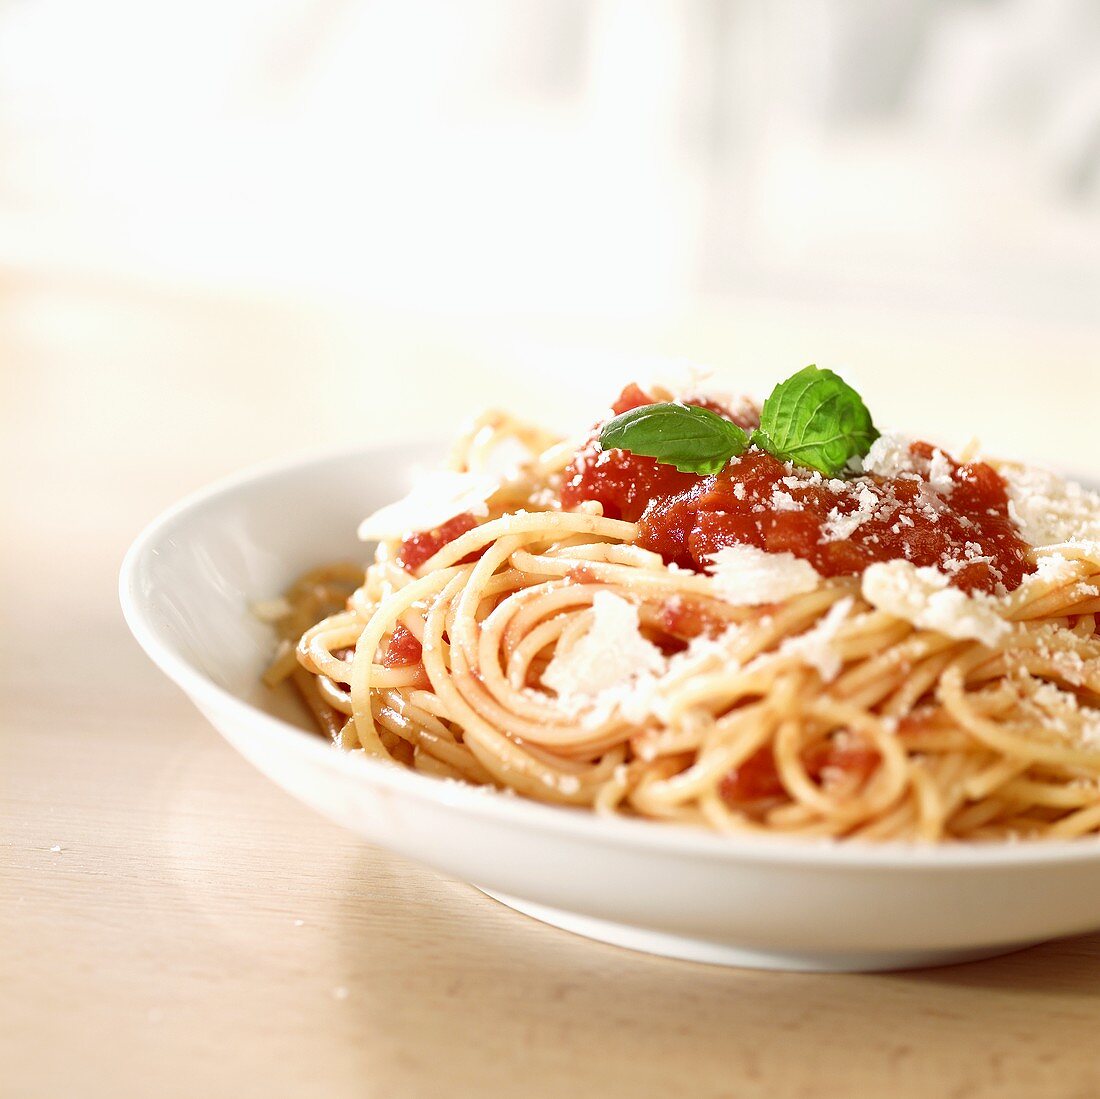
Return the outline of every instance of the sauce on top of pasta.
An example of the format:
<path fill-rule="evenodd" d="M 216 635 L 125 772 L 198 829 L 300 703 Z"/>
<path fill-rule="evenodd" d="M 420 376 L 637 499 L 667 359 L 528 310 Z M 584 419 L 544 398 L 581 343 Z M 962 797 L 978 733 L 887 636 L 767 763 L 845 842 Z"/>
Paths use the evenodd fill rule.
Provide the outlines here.
<path fill-rule="evenodd" d="M 734 544 L 747 544 L 772 553 L 788 552 L 811 563 L 825 577 L 858 574 L 874 562 L 900 559 L 943 570 L 963 592 L 1012 591 L 1032 571 L 1027 548 L 1010 514 L 1005 483 L 993 467 L 981 462 L 960 464 L 926 443 L 912 443 L 908 467 L 888 477 L 872 472 L 841 479 L 793 466 L 755 448 L 736 458 L 719 475 L 701 476 L 622 450 L 600 450 L 597 429 L 565 472 L 561 504 L 567 510 L 586 500 L 599 500 L 606 516 L 640 523 L 639 544 L 660 553 L 666 562 L 700 571 L 715 552 Z M 628 386 L 612 409 L 617 414 L 653 401 L 636 386 Z M 745 428 L 753 427 L 751 413 L 731 411 L 708 401 L 705 406 Z"/>

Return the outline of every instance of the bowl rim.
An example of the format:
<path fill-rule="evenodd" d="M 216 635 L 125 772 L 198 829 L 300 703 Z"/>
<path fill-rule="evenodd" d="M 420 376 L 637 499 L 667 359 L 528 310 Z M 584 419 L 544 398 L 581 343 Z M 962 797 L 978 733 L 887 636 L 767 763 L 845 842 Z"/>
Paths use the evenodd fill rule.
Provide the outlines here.
<path fill-rule="evenodd" d="M 438 442 L 410 441 L 322 449 L 254 464 L 188 494 L 155 517 L 140 532 L 126 551 L 119 573 L 119 598 L 125 623 L 150 660 L 202 710 L 214 709 L 231 721 L 261 727 L 266 735 L 322 764 L 343 769 L 361 781 L 485 821 L 555 833 L 565 838 L 720 862 L 796 864 L 814 867 L 939 871 L 1100 861 L 1100 836 L 1065 840 L 1026 840 L 995 843 L 960 841 L 939 845 L 904 840 L 879 842 L 757 834 L 727 835 L 688 825 L 620 816 L 603 816 L 585 809 L 550 804 L 454 780 L 443 779 L 340 750 L 317 735 L 257 707 L 224 688 L 176 652 L 160 631 L 139 591 L 137 576 L 164 536 L 182 528 L 201 508 L 289 474 L 332 463 L 405 460 L 409 454 L 438 451 Z M 349 516 L 349 530 L 357 522 Z"/>

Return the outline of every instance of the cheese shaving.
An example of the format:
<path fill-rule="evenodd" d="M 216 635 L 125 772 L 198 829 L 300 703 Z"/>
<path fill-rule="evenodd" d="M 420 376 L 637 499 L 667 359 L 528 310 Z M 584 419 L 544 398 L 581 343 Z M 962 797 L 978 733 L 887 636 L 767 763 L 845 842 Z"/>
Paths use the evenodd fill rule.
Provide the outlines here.
<path fill-rule="evenodd" d="M 975 640 L 994 648 L 1010 633 L 1011 626 L 997 611 L 992 600 L 980 600 L 950 586 L 949 577 L 934 567 L 917 568 L 903 559 L 871 564 L 865 571 L 862 580 L 862 596 L 876 608 L 919 627 L 936 631 L 961 640 Z"/>
<path fill-rule="evenodd" d="M 358 529 L 358 538 L 363 541 L 380 541 L 402 537 L 414 532 L 432 530 L 458 515 L 468 512 L 481 516 L 488 515 L 487 501 L 499 486 L 499 480 L 493 476 L 444 470 L 423 472 L 416 480 L 412 489 L 404 498 L 381 508 L 363 520 Z"/>
<path fill-rule="evenodd" d="M 668 663 L 660 650 L 642 636 L 639 627 L 638 607 L 611 592 L 599 591 L 593 598 L 591 627 L 572 646 L 563 651 L 559 645 L 542 676 L 543 685 L 553 690 L 566 705 L 597 703 L 605 693 L 630 685 L 646 674 L 660 674 Z"/>
<path fill-rule="evenodd" d="M 708 568 L 723 599 L 735 605 L 758 605 L 776 602 L 815 589 L 821 578 L 812 565 L 788 552 L 780 553 L 768 553 L 754 546 L 738 544 L 723 548 L 713 555 Z"/>
<path fill-rule="evenodd" d="M 934 490 L 944 495 L 949 493 L 956 487 L 952 474 L 952 464 L 946 454 L 942 450 L 935 448 L 929 463 L 928 474 L 929 483 Z"/>
<path fill-rule="evenodd" d="M 813 628 L 800 635 L 784 640 L 779 649 L 781 655 L 793 656 L 818 671 L 823 681 L 830 682 L 837 677 L 842 667 L 843 662 L 836 646 L 837 635 L 854 606 L 854 600 L 850 597 L 845 597 L 833 605 L 826 614 Z"/>

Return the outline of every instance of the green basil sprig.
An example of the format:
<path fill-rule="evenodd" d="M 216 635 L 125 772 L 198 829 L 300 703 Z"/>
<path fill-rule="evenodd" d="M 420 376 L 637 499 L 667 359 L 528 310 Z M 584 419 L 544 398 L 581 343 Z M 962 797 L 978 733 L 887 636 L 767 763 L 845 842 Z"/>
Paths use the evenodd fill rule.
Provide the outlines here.
<path fill-rule="evenodd" d="M 851 459 L 864 456 L 879 434 L 859 394 L 832 371 L 809 366 L 777 385 L 762 406 L 760 425 L 749 438 L 741 428 L 704 408 L 674 403 L 663 403 L 639 407 L 615 417 L 602 428 L 599 441 L 602 449 L 621 449 L 652 458 L 688 473 L 711 474 L 721 471 L 732 458 L 744 453 L 750 442 L 781 460 L 834 476 L 844 471 Z"/>
<path fill-rule="evenodd" d="M 600 444 L 603 449 L 622 449 L 637 454 L 654 458 L 683 472 L 711 474 L 721 471 L 733 457 L 741 454 L 749 447 L 749 438 L 743 429 L 706 408 L 675 403 L 658 403 L 636 408 L 615 417 L 605 425 L 600 434 Z"/>
<path fill-rule="evenodd" d="M 851 458 L 864 456 L 878 435 L 868 411 L 858 393 L 833 371 L 810 365 L 776 386 L 762 407 L 760 428 L 753 432 L 752 442 L 778 458 L 834 476 L 844 470 Z"/>

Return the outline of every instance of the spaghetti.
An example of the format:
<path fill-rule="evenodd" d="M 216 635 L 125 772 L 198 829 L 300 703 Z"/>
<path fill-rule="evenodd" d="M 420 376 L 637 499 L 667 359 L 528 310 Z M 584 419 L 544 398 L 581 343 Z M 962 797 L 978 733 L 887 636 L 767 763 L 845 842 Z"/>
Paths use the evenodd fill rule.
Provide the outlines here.
<path fill-rule="evenodd" d="M 342 747 L 424 772 L 551 802 L 737 832 L 931 841 L 1074 837 L 1100 831 L 1100 554 L 1097 498 L 1065 483 L 1048 482 L 1051 507 L 1035 509 L 1034 483 L 1018 507 L 1011 500 L 1012 467 L 954 463 L 933 447 L 880 439 L 861 474 L 831 479 L 750 450 L 717 476 L 690 475 L 620 451 L 601 451 L 594 435 L 578 447 L 496 412 L 482 418 L 456 447 L 449 465 L 461 482 L 488 485 L 473 505 L 382 540 L 366 573 L 352 565 L 324 567 L 302 578 L 267 614 L 284 638 L 265 681 L 295 683 L 322 730 Z M 1043 544 L 1020 509 L 1054 512 L 1073 494 L 1058 541 Z M 487 472 L 505 441 L 524 457 L 504 476 Z M 630 389 L 617 405 L 672 399 L 667 391 Z M 728 418 L 752 425 L 756 411 L 710 404 Z"/>

